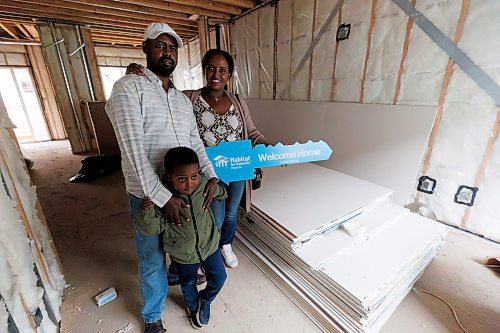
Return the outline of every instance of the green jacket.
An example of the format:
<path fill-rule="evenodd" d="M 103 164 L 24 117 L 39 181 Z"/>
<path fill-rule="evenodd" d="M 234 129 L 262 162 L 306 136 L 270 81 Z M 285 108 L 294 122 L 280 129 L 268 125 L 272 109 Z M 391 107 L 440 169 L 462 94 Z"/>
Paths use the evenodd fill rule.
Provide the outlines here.
<path fill-rule="evenodd" d="M 186 264 L 199 263 L 215 252 L 219 244 L 220 236 L 216 226 L 212 211 L 209 208 L 206 212 L 201 208 L 204 200 L 203 191 L 208 180 L 205 176 L 200 176 L 200 182 L 191 195 L 175 194 L 190 204 L 190 208 L 180 208 L 190 218 L 187 222 L 181 215 L 181 225 L 177 226 L 169 223 L 159 207 L 155 207 L 146 211 L 139 207 L 134 217 L 135 224 L 138 231 L 145 235 L 157 235 L 163 233 L 163 240 L 165 252 L 169 254 L 176 262 Z M 218 186 L 213 200 L 224 200 L 227 196 L 226 190 Z"/>

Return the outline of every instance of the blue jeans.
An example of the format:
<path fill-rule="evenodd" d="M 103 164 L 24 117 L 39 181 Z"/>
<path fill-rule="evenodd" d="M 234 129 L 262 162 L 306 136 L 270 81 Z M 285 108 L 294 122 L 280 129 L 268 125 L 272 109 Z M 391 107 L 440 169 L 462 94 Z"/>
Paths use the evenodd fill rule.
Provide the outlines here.
<path fill-rule="evenodd" d="M 219 186 L 225 187 L 228 193 L 228 197 L 224 200 L 212 200 L 211 209 L 214 215 L 217 227 L 221 234 L 220 246 L 221 245 L 231 244 L 235 236 L 237 221 L 237 217 L 238 207 L 245 189 L 245 181 L 240 181 L 230 182 L 228 186 L 221 181 L 219 181 Z"/>
<path fill-rule="evenodd" d="M 141 314 L 145 323 L 151 323 L 161 319 L 161 314 L 164 307 L 164 303 L 168 290 L 166 275 L 166 265 L 165 254 L 163 245 L 162 234 L 153 236 L 143 235 L 135 229 L 135 241 L 138 260 L 138 267 L 142 300 Z M 129 214 L 132 217 L 140 206 L 142 200 L 129 194 Z"/>
<path fill-rule="evenodd" d="M 191 313 L 197 312 L 198 306 L 198 302 L 200 298 L 202 302 L 210 304 L 215 298 L 223 286 L 227 276 L 219 248 L 215 252 L 200 263 L 196 264 L 181 264 L 172 259 L 172 265 L 174 265 L 179 275 L 181 288 L 186 305 Z M 197 287 L 197 272 L 200 266 L 204 269 L 207 281 L 207 285 L 202 291 L 198 292 Z"/>

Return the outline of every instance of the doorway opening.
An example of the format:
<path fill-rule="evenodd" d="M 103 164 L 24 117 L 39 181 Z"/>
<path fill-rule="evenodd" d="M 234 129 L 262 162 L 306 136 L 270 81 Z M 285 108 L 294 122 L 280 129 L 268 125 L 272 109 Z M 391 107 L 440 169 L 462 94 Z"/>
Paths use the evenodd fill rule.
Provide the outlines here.
<path fill-rule="evenodd" d="M 19 142 L 24 143 L 30 142 L 47 141 L 51 139 L 47 124 L 40 105 L 37 93 L 29 67 L 2 67 L 0 70 L 0 77 L 3 77 L 0 81 L 0 92 L 9 116 L 16 127 L 14 131 Z"/>

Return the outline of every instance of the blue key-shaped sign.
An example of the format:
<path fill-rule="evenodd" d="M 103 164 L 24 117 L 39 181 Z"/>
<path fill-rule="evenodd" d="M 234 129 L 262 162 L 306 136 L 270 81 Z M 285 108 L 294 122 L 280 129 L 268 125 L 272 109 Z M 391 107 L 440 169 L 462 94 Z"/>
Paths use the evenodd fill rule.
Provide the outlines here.
<path fill-rule="evenodd" d="M 216 173 L 221 180 L 226 183 L 234 181 L 254 179 L 254 169 L 283 165 L 320 161 L 329 159 L 332 153 L 331 148 L 323 141 L 314 142 L 310 141 L 304 144 L 296 143 L 293 145 L 284 145 L 279 143 L 274 146 L 257 145 L 255 148 L 252 148 L 250 139 L 245 141 L 221 142 L 218 146 L 206 148 L 207 155 L 212 162 Z"/>

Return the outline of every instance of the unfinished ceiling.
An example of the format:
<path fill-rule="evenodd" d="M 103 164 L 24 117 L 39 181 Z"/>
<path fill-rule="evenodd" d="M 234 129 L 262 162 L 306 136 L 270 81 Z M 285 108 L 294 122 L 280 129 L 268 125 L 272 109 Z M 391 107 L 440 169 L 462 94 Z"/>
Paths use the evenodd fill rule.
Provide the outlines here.
<path fill-rule="evenodd" d="M 183 39 L 190 39 L 198 35 L 198 24 L 197 19 L 201 16 L 208 17 L 209 23 L 223 22 L 242 14 L 262 2 L 262 0 L 146 0 L 0 0 L 0 41 L 15 42 L 39 42 L 39 37 L 35 26 L 37 21 L 65 23 L 84 25 L 91 27 L 93 39 L 96 44 L 103 44 L 137 46 L 141 44 L 143 32 L 148 24 L 154 21 L 161 21 L 166 22 L 174 28 Z"/>

